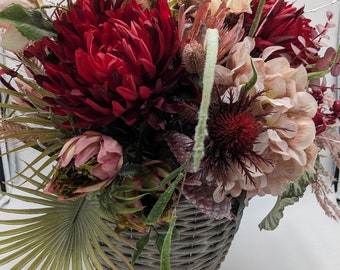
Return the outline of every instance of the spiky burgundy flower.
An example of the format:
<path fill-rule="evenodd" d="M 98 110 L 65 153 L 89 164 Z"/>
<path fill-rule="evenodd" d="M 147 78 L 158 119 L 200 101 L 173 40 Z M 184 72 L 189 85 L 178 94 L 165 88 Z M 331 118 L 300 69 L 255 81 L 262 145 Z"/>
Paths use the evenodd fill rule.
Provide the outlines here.
<path fill-rule="evenodd" d="M 205 142 L 205 154 L 198 171 L 193 174 L 193 169 L 190 165 L 188 171 L 192 173 L 186 181 L 186 185 L 184 188 L 184 193 L 195 205 L 209 216 L 220 219 L 225 217 L 232 218 L 230 199 L 226 197 L 224 185 L 228 185 L 233 186 L 230 172 L 236 170 L 241 172 L 248 183 L 250 184 L 254 182 L 254 178 L 263 165 L 271 166 L 271 161 L 256 153 L 253 149 L 259 136 L 265 129 L 263 122 L 264 115 L 261 114 L 257 115 L 252 112 L 260 93 L 253 96 L 248 95 L 245 91 L 238 97 L 237 101 L 233 101 L 233 92 L 237 89 L 229 88 L 226 93 L 228 101 L 224 102 L 215 94 L 214 100 L 210 106 L 208 125 L 208 135 Z M 182 163 L 189 159 L 192 149 L 194 141 L 186 135 L 175 132 L 170 132 L 165 135 L 168 143 L 178 162 Z M 219 190 L 218 186 L 223 186 L 223 191 Z M 239 192 L 236 196 L 240 196 Z"/>
<path fill-rule="evenodd" d="M 250 113 L 240 108 L 240 111 L 231 114 L 230 110 L 222 111 L 216 114 L 212 122 L 209 126 L 209 131 L 210 137 L 218 147 L 224 151 L 228 151 L 234 155 L 238 155 L 238 153 L 243 153 L 246 151 L 250 151 L 253 145 L 255 140 L 259 134 L 260 128 L 259 124 L 254 116 Z"/>
<path fill-rule="evenodd" d="M 212 95 L 212 101 L 210 105 L 204 156 L 197 171 L 193 169 L 193 164 L 189 162 L 187 179 L 185 180 L 184 193 L 189 200 L 209 216 L 219 219 L 225 217 L 232 218 L 232 198 L 238 197 L 245 193 L 247 199 L 255 195 L 271 194 L 277 196 L 282 194 L 288 183 L 301 176 L 304 170 L 312 171 L 317 152 L 317 148 L 313 143 L 315 136 L 315 127 L 312 119 L 316 113 L 317 105 L 313 97 L 305 91 L 307 80 L 307 74 L 304 67 L 292 68 L 286 58 L 281 57 L 266 61 L 262 58 L 251 58 L 250 53 L 255 45 L 253 39 L 247 39 L 234 45 L 232 49 L 233 54 L 228 57 L 220 84 L 215 84 Z M 166 139 L 177 161 L 182 164 L 190 159 L 194 141 L 192 131 L 186 127 L 181 127 L 182 130 L 167 132 Z M 250 81 L 254 74 L 252 62 L 257 73 L 257 78 L 253 86 L 248 89 L 245 85 Z"/>
<path fill-rule="evenodd" d="M 51 105 L 51 110 L 58 115 L 68 115 L 73 116 L 73 125 L 82 128 L 87 128 L 91 126 L 105 126 L 119 118 L 123 119 L 129 126 L 139 119 L 143 119 L 156 129 L 163 128 L 164 124 L 157 112 L 161 111 L 172 113 L 177 111 L 178 107 L 170 95 L 169 90 L 176 86 L 178 72 L 183 68 L 177 58 L 179 43 L 175 19 L 171 15 L 167 2 L 163 0 L 157 2 L 151 10 L 145 9 L 133 2 L 122 7 L 114 1 L 80 0 L 70 6 L 68 11 L 60 13 L 54 23 L 57 34 L 57 40 L 46 38 L 26 51 L 26 55 L 37 57 L 43 64 L 45 75 L 35 77 L 40 85 L 56 96 L 48 100 Z M 48 51 L 47 55 L 42 53 Z"/>
<path fill-rule="evenodd" d="M 315 63 L 318 49 L 317 44 L 313 42 L 314 37 L 313 28 L 310 24 L 311 20 L 304 17 L 304 6 L 298 9 L 284 0 L 267 0 L 262 13 L 258 32 L 255 37 L 256 46 L 252 56 L 257 56 L 266 48 L 270 46 L 283 46 L 284 49 L 276 52 L 272 57 L 276 57 L 283 54 L 289 58 L 291 63 L 296 66 L 305 61 L 304 63 Z M 253 0 L 251 4 L 253 12 L 244 16 L 246 32 L 247 33 L 253 23 L 257 8 L 258 8 L 259 0 Z M 297 51 L 299 51 L 299 56 L 295 55 Z M 300 41 L 304 40 L 305 44 Z M 296 48 L 294 52 L 293 47 Z"/>
<path fill-rule="evenodd" d="M 210 117 L 208 123 L 208 129 L 209 139 L 206 145 L 206 153 L 201 166 L 202 172 L 208 174 L 214 170 L 217 181 L 224 181 L 228 171 L 237 162 L 240 166 L 242 171 L 247 178 L 252 182 L 252 176 L 249 167 L 257 166 L 255 161 L 261 160 L 261 156 L 257 155 L 253 150 L 253 147 L 257 138 L 264 128 L 259 122 L 263 115 L 255 115 L 250 111 L 260 93 L 251 97 L 243 91 L 236 102 L 230 101 L 227 103 L 220 102 L 211 104 L 211 108 Z M 230 91 L 234 91 L 234 89 L 227 89 Z M 228 95 L 232 98 L 231 92 Z M 250 163 L 254 166 L 249 166 Z M 207 178 L 207 175 L 202 176 Z"/>

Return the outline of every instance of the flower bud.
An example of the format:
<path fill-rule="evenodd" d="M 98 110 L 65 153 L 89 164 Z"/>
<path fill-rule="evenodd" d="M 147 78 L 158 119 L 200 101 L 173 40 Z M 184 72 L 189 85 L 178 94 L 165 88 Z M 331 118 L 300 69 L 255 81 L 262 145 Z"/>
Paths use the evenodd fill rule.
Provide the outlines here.
<path fill-rule="evenodd" d="M 122 148 L 117 141 L 110 137 L 97 132 L 89 131 L 75 137 L 67 141 L 61 150 L 59 155 L 60 159 L 56 167 L 52 180 L 47 186 L 45 190 L 48 193 L 58 194 L 59 199 L 65 199 L 74 198 L 85 195 L 90 192 L 102 189 L 111 183 L 121 168 L 123 163 L 122 152 Z"/>
<path fill-rule="evenodd" d="M 199 74 L 203 73 L 205 62 L 205 53 L 204 49 L 202 45 L 195 41 L 192 42 L 187 44 L 186 44 L 183 50 L 182 56 L 182 60 L 185 68 L 189 73 L 195 73 Z"/>

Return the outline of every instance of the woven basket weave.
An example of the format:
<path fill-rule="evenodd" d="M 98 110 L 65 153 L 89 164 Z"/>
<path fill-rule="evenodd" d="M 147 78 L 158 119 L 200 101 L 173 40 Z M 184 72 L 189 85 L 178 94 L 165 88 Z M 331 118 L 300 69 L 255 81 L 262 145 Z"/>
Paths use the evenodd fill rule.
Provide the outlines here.
<path fill-rule="evenodd" d="M 222 219 L 224 220 L 214 220 L 210 219 L 185 200 L 181 200 L 176 212 L 177 214 L 176 228 L 179 233 L 179 237 L 174 238 L 171 245 L 171 268 L 175 270 L 215 270 L 219 268 L 224 259 L 227 254 L 233 238 L 239 227 L 244 207 L 244 203 L 238 204 L 237 214 L 235 220 Z M 159 262 L 160 258 L 159 252 L 155 246 L 155 237 L 151 234 L 150 239 L 134 266 L 136 270 L 160 270 Z M 119 250 L 130 259 L 134 251 L 129 247 L 119 242 L 115 241 L 114 243 Z M 143 236 L 139 232 L 125 232 L 121 234 L 133 243 L 134 243 Z M 112 260 L 119 270 L 128 269 L 125 263 L 114 254 L 110 254 Z"/>

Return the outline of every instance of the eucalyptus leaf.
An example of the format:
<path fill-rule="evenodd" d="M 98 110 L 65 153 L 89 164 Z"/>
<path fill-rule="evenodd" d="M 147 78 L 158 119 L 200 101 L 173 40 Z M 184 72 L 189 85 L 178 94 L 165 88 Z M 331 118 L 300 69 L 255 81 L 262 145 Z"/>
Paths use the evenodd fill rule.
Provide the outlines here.
<path fill-rule="evenodd" d="M 44 18 L 42 12 L 37 9 L 27 9 L 22 6 L 18 4 L 11 4 L 5 9 L 0 13 L 0 20 L 6 22 L 11 23 L 16 26 L 20 33 L 28 39 L 31 40 L 41 40 L 45 35 L 52 38 L 57 37 L 52 23 L 48 20 Z"/>

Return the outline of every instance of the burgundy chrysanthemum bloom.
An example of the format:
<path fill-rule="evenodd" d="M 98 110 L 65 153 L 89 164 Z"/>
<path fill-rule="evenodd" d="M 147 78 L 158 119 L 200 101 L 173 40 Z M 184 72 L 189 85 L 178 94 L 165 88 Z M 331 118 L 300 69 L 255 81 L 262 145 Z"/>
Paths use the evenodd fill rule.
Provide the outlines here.
<path fill-rule="evenodd" d="M 280 46 L 284 47 L 284 50 L 280 50 L 270 56 L 273 58 L 278 57 L 281 53 L 287 56 L 293 66 L 297 66 L 303 62 L 308 63 L 314 63 L 317 59 L 317 51 L 319 50 L 317 43 L 313 42 L 314 34 L 313 29 L 310 25 L 311 20 L 304 17 L 304 6 L 298 9 L 284 0 L 267 0 L 262 13 L 258 32 L 255 37 L 256 46 L 253 52 L 253 56 L 257 57 L 266 48 L 270 46 Z M 244 17 L 246 33 L 248 33 L 254 19 L 259 2 L 259 0 L 252 0 L 252 14 L 245 13 Z M 299 54 L 297 58 L 296 54 L 297 50 Z"/>
<path fill-rule="evenodd" d="M 90 126 L 104 126 L 121 117 L 128 125 L 132 125 L 138 119 L 144 119 L 155 129 L 163 128 L 164 124 L 162 119 L 156 113 L 160 111 L 171 113 L 178 111 L 178 106 L 169 94 L 169 90 L 175 87 L 179 73 L 182 69 L 177 53 L 180 46 L 175 19 L 171 15 L 167 2 L 163 0 L 157 1 L 153 9 L 144 9 L 134 2 L 123 7 L 116 7 L 114 1 L 79 0 L 75 4 L 71 4 L 69 11 L 60 13 L 54 23 L 57 34 L 57 41 L 46 37 L 26 51 L 26 55 L 37 57 L 43 65 L 45 72 L 45 76 L 35 75 L 36 79 L 40 85 L 56 96 L 48 100 L 51 105 L 51 110 L 58 115 L 73 115 L 74 126 L 81 128 L 86 128 Z M 42 48 L 49 51 L 48 55 L 44 55 Z"/>

